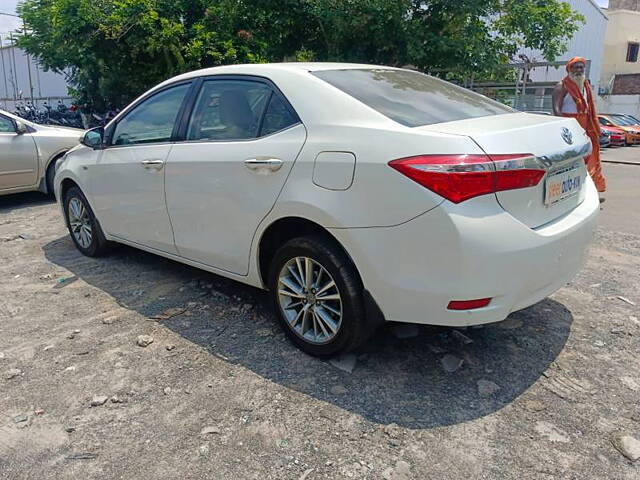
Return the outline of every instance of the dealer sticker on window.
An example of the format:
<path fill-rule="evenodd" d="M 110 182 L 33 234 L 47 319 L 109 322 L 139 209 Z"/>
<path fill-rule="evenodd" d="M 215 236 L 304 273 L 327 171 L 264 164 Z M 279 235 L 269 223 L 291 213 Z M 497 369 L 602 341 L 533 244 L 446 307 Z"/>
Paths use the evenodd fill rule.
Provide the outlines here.
<path fill-rule="evenodd" d="M 549 206 L 578 194 L 582 187 L 582 175 L 578 166 L 573 166 L 553 173 L 548 176 L 545 185 L 545 205 Z"/>

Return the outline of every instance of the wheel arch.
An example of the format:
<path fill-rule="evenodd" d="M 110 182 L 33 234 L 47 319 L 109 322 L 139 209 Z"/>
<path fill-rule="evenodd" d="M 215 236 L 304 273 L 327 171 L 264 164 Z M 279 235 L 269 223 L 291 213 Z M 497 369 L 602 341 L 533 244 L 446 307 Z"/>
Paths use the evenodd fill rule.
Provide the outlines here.
<path fill-rule="evenodd" d="M 56 152 L 50 156 L 44 164 L 39 186 L 38 190 L 46 194 L 51 194 L 54 192 L 49 190 L 49 186 L 47 183 L 47 177 L 49 168 L 53 165 L 67 153 L 69 149 L 67 147 Z"/>
<path fill-rule="evenodd" d="M 58 160 L 68 152 L 71 149 L 66 147 L 57 151 L 51 155 L 49 157 L 45 165 L 45 170 L 49 167 L 51 163 L 56 161 Z"/>
<path fill-rule="evenodd" d="M 67 191 L 74 186 L 78 188 L 82 191 L 81 187 L 79 185 L 76 181 L 69 177 L 65 177 L 60 183 L 60 203 L 64 202 L 64 199 Z"/>
<path fill-rule="evenodd" d="M 273 221 L 263 232 L 258 243 L 257 256 L 258 275 L 264 287 L 268 289 L 268 272 L 270 262 L 278 248 L 286 242 L 294 238 L 307 235 L 321 235 L 332 243 L 344 253 L 351 263 L 363 289 L 362 298 L 365 315 L 364 319 L 366 326 L 373 332 L 386 321 L 384 313 L 372 295 L 366 287 L 362 276 L 355 261 L 343 244 L 327 229 L 319 224 L 306 218 L 297 216 L 286 216 Z"/>
<path fill-rule="evenodd" d="M 348 257 L 361 279 L 362 278 L 355 262 L 347 250 L 342 244 L 329 230 L 317 223 L 304 217 L 294 216 L 288 216 L 279 218 L 271 223 L 263 232 L 258 243 L 257 254 L 257 259 L 258 273 L 262 283 L 265 287 L 269 284 L 267 277 L 271 260 L 278 248 L 291 239 L 307 235 L 319 235 L 325 237 L 338 247 Z"/>

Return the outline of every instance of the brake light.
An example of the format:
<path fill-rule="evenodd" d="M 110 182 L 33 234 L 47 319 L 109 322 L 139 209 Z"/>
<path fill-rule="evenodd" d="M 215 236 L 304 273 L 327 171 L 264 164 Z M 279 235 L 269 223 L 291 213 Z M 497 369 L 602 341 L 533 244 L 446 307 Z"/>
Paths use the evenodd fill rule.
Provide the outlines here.
<path fill-rule="evenodd" d="M 453 202 L 459 203 L 478 196 L 497 192 L 531 187 L 537 185 L 544 176 L 546 172 L 532 154 L 498 154 L 494 155 L 472 154 L 458 154 L 454 155 L 423 155 L 395 160 L 388 162 L 390 166 L 414 181 Z"/>
<path fill-rule="evenodd" d="M 482 299 L 471 300 L 459 301 L 450 301 L 447 308 L 450 310 L 469 310 L 481 308 L 488 306 L 491 302 L 491 298 L 486 298 Z"/>

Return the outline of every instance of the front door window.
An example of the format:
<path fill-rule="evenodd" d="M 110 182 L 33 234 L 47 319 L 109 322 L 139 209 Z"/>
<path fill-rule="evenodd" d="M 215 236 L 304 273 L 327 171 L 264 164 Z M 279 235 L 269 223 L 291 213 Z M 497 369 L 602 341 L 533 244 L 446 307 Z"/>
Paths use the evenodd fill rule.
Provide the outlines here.
<path fill-rule="evenodd" d="M 130 145 L 154 143 L 165 143 L 170 141 L 178 113 L 189 88 L 189 84 L 182 84 L 162 91 L 145 100 L 127 113 L 125 117 L 118 122 L 113 135 L 111 145 Z"/>

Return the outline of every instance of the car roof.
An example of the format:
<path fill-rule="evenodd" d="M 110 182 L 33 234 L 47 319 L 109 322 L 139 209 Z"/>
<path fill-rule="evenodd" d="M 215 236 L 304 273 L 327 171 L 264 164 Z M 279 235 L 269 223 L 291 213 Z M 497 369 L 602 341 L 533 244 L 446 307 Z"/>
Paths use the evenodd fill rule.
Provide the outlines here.
<path fill-rule="evenodd" d="M 366 64 L 327 62 L 283 62 L 281 63 L 244 64 L 219 66 L 196 70 L 184 73 L 175 77 L 169 79 L 159 85 L 162 86 L 167 84 L 199 77 L 213 75 L 251 75 L 268 77 L 274 74 L 287 72 L 302 75 L 310 72 L 332 70 L 367 69 L 401 70 L 399 68 L 387 66 Z"/>
<path fill-rule="evenodd" d="M 309 72 L 337 70 L 404 70 L 394 67 L 367 64 L 324 62 L 284 62 L 280 63 L 248 64 L 229 65 L 207 68 L 184 73 L 166 80 L 144 93 L 123 110 L 110 122 L 115 122 L 140 100 L 159 90 L 175 84 L 203 77 L 219 75 L 242 75 L 266 78 L 272 81 L 288 99 L 296 101 L 295 107 L 298 115 L 308 123 L 316 121 L 321 123 L 342 116 L 352 122 L 361 121 L 370 125 L 373 118 L 386 128 L 400 128 L 399 124 L 349 95 L 311 74 Z"/>
<path fill-rule="evenodd" d="M 635 118 L 634 116 L 629 114 L 615 113 L 600 113 L 599 115 L 611 117 L 617 117 L 615 116 L 622 117 L 628 117 Z"/>
<path fill-rule="evenodd" d="M 275 71 L 303 71 L 310 72 L 328 70 L 361 69 L 397 69 L 392 67 L 378 65 L 349 63 L 327 62 L 283 62 L 281 63 L 247 64 L 230 65 L 214 67 L 192 71 L 184 74 L 180 77 L 193 77 L 225 73 L 232 74 L 236 73 L 257 75 L 266 74 Z"/>

